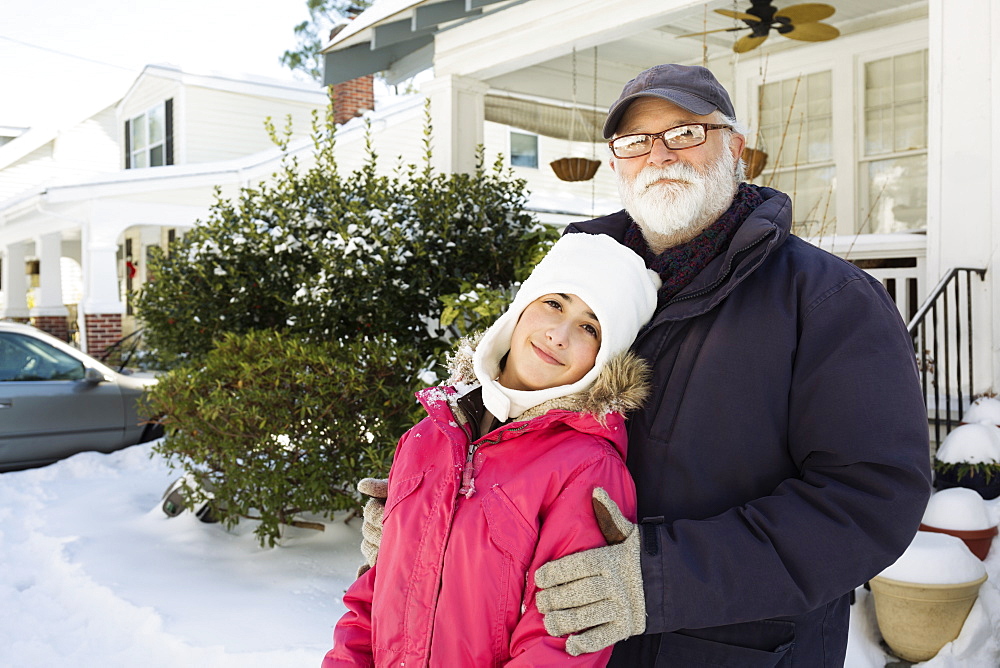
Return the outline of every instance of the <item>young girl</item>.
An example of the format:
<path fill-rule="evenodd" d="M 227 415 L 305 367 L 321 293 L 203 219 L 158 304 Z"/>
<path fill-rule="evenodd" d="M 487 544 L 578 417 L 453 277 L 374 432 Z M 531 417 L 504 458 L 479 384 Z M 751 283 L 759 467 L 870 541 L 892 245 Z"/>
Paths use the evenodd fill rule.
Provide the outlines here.
<path fill-rule="evenodd" d="M 565 652 L 566 639 L 549 637 L 535 603 L 534 571 L 542 564 L 567 554 L 606 544 L 590 508 L 593 488 L 602 487 L 630 520 L 635 520 L 635 490 L 625 465 L 626 439 L 623 414 L 646 398 L 646 366 L 628 350 L 638 331 L 653 313 L 659 281 L 634 252 L 604 235 L 571 234 L 560 239 L 523 284 L 508 310 L 477 340 L 464 341 L 450 362 L 450 384 L 417 393 L 429 415 L 401 437 L 392 465 L 377 563 L 350 587 L 343 600 L 348 610 L 335 627 L 334 648 L 324 657 L 323 668 L 343 666 L 481 666 L 606 665 L 612 649 L 574 657 Z"/>

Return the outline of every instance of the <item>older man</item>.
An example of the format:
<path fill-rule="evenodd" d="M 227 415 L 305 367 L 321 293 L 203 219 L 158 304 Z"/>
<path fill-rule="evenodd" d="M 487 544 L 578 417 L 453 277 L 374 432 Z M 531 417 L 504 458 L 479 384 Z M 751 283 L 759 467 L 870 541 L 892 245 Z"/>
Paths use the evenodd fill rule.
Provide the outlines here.
<path fill-rule="evenodd" d="M 631 525 L 615 509 L 595 504 L 595 511 L 613 544 L 553 561 L 536 572 L 537 602 L 552 635 L 574 634 L 566 647 L 573 653 L 589 652 L 616 642 L 612 666 L 840 666 L 845 658 L 851 591 L 898 558 L 916 532 L 930 489 L 927 422 L 911 344 L 895 306 L 877 281 L 848 263 L 790 235 L 792 202 L 778 190 L 741 183 L 743 141 L 728 94 L 706 68 L 662 64 L 636 76 L 611 108 L 604 128 L 625 211 L 569 226 L 567 232 L 608 234 L 637 252 L 664 279 L 655 316 L 633 346 L 653 366 L 653 394 L 644 408 L 630 417 L 628 464 L 637 485 L 640 525 Z"/>

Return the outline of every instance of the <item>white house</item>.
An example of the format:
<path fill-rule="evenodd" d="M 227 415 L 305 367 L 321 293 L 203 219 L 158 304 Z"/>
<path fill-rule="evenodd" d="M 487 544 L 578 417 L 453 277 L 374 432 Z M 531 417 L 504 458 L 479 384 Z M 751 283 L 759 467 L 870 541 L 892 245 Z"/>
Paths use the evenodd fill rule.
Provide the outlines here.
<path fill-rule="evenodd" d="M 265 130 L 264 120 L 271 116 L 280 130 L 291 116 L 294 140 L 309 135 L 312 111 L 322 112 L 330 102 L 323 87 L 290 82 L 189 73 L 170 66 L 148 65 L 123 95 L 93 109 L 80 109 L 77 120 L 56 128 L 0 128 L 0 317 L 30 322 L 64 338 L 76 338 L 83 349 L 96 354 L 135 328 L 132 299 L 145 280 L 148 249 L 166 245 L 176 233 L 206 217 L 218 186 L 224 196 L 234 197 L 242 187 L 264 179 L 276 168 L 279 153 Z"/>
<path fill-rule="evenodd" d="M 753 180 L 784 190 L 794 198 L 796 233 L 864 267 L 884 281 L 913 330 L 931 411 L 961 410 L 971 395 L 1000 391 L 1000 279 L 997 255 L 1000 236 L 1000 86 L 1000 13 L 995 0 L 883 0 L 829 0 L 828 7 L 795 7 L 795 0 L 634 0 L 626 4 L 595 0 L 379 0 L 335 35 L 325 49 L 327 83 L 336 83 L 381 70 L 391 84 L 427 70 L 430 74 L 420 90 L 430 99 L 438 168 L 470 171 L 478 143 L 512 152 L 526 141 L 515 134 L 537 135 L 539 172 L 562 150 L 571 128 L 585 127 L 586 137 L 600 143 L 599 125 L 624 83 L 649 66 L 669 62 L 707 65 L 730 90 L 740 119 L 751 128 L 748 145 L 768 153 L 766 168 Z M 564 184 L 549 182 L 535 194 L 565 214 L 586 217 L 618 209 L 610 171 L 604 165 L 592 182 Z M 606 159 L 606 146 L 587 144 L 584 151 Z M 760 19 L 776 7 L 771 28 Z M 750 37 L 754 25 L 765 28 L 761 36 Z"/>

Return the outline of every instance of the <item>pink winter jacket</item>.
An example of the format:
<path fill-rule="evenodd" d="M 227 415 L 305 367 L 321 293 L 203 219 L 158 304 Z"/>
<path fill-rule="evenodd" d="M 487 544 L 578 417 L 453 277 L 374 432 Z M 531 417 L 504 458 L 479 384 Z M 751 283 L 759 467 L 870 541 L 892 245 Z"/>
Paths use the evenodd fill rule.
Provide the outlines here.
<path fill-rule="evenodd" d="M 605 666 L 612 649 L 576 657 L 565 653 L 565 638 L 549 637 L 535 603 L 534 571 L 542 564 L 565 555 L 606 544 L 594 517 L 591 501 L 593 487 L 602 486 L 634 522 L 637 498 L 625 464 L 626 436 L 622 412 L 633 409 L 646 395 L 646 365 L 629 353 L 611 361 L 589 392 L 549 402 L 473 441 L 474 427 L 456 403 L 460 392 L 454 387 L 428 388 L 417 395 L 429 414 L 400 439 L 390 474 L 382 541 L 376 564 L 349 588 L 343 600 L 348 611 L 334 628 L 334 648 L 324 657 L 323 668 L 350 666 L 418 667 L 559 666 Z M 471 363 L 460 354 L 453 361 L 453 381 L 471 377 Z"/>

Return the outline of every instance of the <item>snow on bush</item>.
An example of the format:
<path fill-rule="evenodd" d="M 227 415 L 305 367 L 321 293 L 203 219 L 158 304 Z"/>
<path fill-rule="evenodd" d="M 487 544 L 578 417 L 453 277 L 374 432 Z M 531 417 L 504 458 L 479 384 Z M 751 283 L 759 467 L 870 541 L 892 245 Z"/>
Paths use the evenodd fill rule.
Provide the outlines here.
<path fill-rule="evenodd" d="M 1000 399 L 992 397 L 981 397 L 973 402 L 962 418 L 964 423 L 976 423 L 1000 426 Z"/>
<path fill-rule="evenodd" d="M 945 438 L 937 452 L 936 459 L 941 462 L 954 464 L 961 463 L 1000 463 L 1000 428 L 984 424 L 975 423 L 960 425 L 951 431 Z"/>

